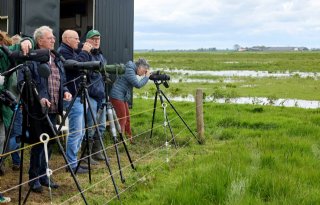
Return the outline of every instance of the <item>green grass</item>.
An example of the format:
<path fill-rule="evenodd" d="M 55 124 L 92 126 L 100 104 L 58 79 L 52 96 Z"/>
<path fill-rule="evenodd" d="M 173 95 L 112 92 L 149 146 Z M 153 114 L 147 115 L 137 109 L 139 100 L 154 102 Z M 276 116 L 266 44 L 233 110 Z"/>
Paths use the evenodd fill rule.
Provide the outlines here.
<path fill-rule="evenodd" d="M 184 137 L 185 147 L 181 146 L 177 149 L 170 148 L 170 163 L 165 162 L 166 156 L 162 152 L 147 164 L 138 164 L 138 173 L 133 173 L 133 179 L 143 178 L 142 180 L 125 194 L 122 199 L 122 203 L 127 204 L 254 204 L 320 204 L 320 179 L 319 148 L 320 126 L 314 121 L 318 118 L 319 110 L 306 110 L 294 108 L 264 107 L 245 105 L 228 105 L 206 104 L 205 109 L 212 112 L 205 114 L 207 140 L 205 145 L 198 145 L 191 135 L 186 133 Z M 193 105 L 188 105 L 177 103 L 176 105 L 180 110 L 192 109 Z M 186 115 L 188 123 L 194 121 L 191 116 Z M 137 101 L 144 105 L 151 102 Z M 116 200 L 111 204 L 120 204 Z M 153 140 L 161 140 L 157 138 Z"/>
<path fill-rule="evenodd" d="M 273 72 L 278 71 L 302 71 L 315 72 L 319 70 L 318 66 L 320 62 L 319 56 L 319 52 L 310 52 L 312 51 L 304 52 L 229 52 L 156 52 L 134 53 L 135 58 L 144 57 L 150 61 L 152 68 L 184 69 L 191 70 L 261 70 Z"/>

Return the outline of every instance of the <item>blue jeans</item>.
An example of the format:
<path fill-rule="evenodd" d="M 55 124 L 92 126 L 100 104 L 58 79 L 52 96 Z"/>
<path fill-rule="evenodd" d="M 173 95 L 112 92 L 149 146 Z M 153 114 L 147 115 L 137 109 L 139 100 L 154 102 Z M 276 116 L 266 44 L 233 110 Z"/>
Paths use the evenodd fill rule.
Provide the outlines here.
<path fill-rule="evenodd" d="M 85 132 L 84 127 L 84 112 L 83 105 L 80 101 L 80 97 L 77 97 L 75 100 L 73 105 L 70 111 L 68 116 L 69 124 L 69 134 L 67 139 L 66 152 L 67 159 L 69 164 L 70 164 L 71 168 L 75 168 L 77 165 L 77 155 L 80 148 L 83 137 Z M 64 104 L 64 109 L 68 109 L 70 102 L 65 101 Z"/>
<path fill-rule="evenodd" d="M 101 137 L 103 139 L 104 134 L 106 127 L 106 109 L 105 105 L 103 110 L 99 112 L 99 116 L 97 116 L 99 110 L 103 102 L 105 102 L 105 98 L 102 102 L 98 102 L 94 99 L 90 97 L 89 99 L 93 113 L 94 117 L 96 120 Z M 94 122 L 92 118 L 91 113 L 89 110 L 89 106 L 88 105 L 87 117 L 88 127 L 93 127 L 88 129 L 88 134 L 90 138 L 93 138 L 94 136 L 98 139 L 98 135 L 95 136 L 96 131 L 96 128 L 91 126 L 95 125 L 94 124 Z M 96 118 L 98 117 L 99 119 Z"/>
<path fill-rule="evenodd" d="M 22 134 L 22 113 L 21 109 L 18 109 L 16 113 L 16 114 L 13 125 L 10 135 L 8 143 L 8 146 L 5 152 L 10 152 L 20 148 L 20 137 Z M 12 163 L 15 165 L 20 165 L 20 158 L 19 153 L 18 151 L 11 154 L 12 159 Z M 7 132 L 9 128 L 6 128 L 6 130 Z M 2 128 L 0 128 L 4 130 L 1 131 L 4 131 L 5 130 Z M 2 155 L 2 152 L 1 153 Z"/>
<path fill-rule="evenodd" d="M 18 109 L 15 117 L 13 125 L 13 129 L 12 129 L 9 141 L 8 151 L 12 151 L 20 148 L 20 138 L 22 134 L 22 110 L 20 109 Z M 11 154 L 12 159 L 12 163 L 15 165 L 20 165 L 20 159 L 19 152 L 15 152 Z"/>

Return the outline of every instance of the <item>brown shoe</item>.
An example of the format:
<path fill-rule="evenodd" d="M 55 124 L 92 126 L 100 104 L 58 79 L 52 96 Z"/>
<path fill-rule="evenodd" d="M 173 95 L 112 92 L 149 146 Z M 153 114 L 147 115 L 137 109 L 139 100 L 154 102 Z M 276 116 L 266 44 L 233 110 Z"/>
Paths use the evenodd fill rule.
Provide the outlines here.
<path fill-rule="evenodd" d="M 130 144 L 134 145 L 135 144 L 136 144 L 132 137 L 129 137 Z"/>
<path fill-rule="evenodd" d="M 12 170 L 15 171 L 19 171 L 20 169 L 20 165 L 13 164 L 12 166 Z"/>

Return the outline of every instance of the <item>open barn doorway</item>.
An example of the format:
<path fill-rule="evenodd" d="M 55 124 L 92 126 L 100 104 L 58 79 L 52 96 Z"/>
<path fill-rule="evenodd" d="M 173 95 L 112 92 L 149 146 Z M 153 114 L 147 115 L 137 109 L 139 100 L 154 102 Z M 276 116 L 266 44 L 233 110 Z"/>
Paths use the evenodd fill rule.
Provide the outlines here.
<path fill-rule="evenodd" d="M 59 33 L 60 37 L 65 30 L 68 29 L 76 30 L 78 33 L 81 41 L 83 42 L 85 38 L 85 33 L 86 35 L 87 31 L 92 29 L 93 27 L 94 15 L 94 0 L 61 0 L 60 3 L 60 28 Z"/>

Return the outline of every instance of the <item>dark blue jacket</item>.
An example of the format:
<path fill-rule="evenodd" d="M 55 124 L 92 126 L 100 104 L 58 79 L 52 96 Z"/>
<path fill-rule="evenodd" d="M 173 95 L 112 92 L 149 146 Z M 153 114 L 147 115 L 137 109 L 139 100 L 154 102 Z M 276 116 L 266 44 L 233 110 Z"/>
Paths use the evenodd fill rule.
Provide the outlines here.
<path fill-rule="evenodd" d="M 90 86 L 88 89 L 89 96 L 93 98 L 98 102 L 105 98 L 105 84 L 103 78 L 103 77 L 99 71 L 90 71 L 88 77 L 89 75 L 89 80 Z M 107 62 L 103 55 L 99 52 L 98 53 L 92 54 L 90 56 L 90 60 L 93 61 L 100 61 L 103 66 L 107 64 Z"/>
<path fill-rule="evenodd" d="M 64 43 L 61 43 L 60 48 L 59 46 L 58 51 L 66 60 L 70 59 L 75 60 L 79 62 L 85 62 L 90 61 L 90 57 L 89 53 L 85 51 L 81 51 L 78 53 L 76 53 L 74 49 L 71 48 L 71 47 Z M 73 97 L 77 97 L 75 95 L 80 82 L 80 79 L 79 79 L 74 82 L 69 82 L 80 76 L 80 72 L 77 70 L 66 70 L 66 79 L 68 83 L 67 86 L 70 92 L 73 96 Z"/>
<path fill-rule="evenodd" d="M 50 99 L 50 95 L 48 87 L 48 78 L 41 77 L 39 73 L 38 72 L 38 67 L 41 63 L 33 61 L 28 61 L 26 64 L 31 73 L 32 81 L 33 81 L 35 85 L 39 95 L 39 99 L 43 98 Z M 58 110 L 59 114 L 62 114 L 63 108 L 63 97 L 65 92 L 69 92 L 67 87 L 62 85 L 66 82 L 66 80 L 65 73 L 63 65 L 59 57 L 56 57 L 54 61 L 59 70 L 60 78 L 60 85 L 59 90 L 60 94 L 58 102 Z M 26 80 L 25 77 L 25 69 L 23 69 L 19 71 L 18 76 L 18 85 L 21 85 L 21 82 Z M 26 87 L 23 89 L 27 89 Z M 34 99 L 34 100 L 38 100 L 38 99 Z"/>

